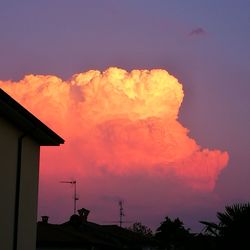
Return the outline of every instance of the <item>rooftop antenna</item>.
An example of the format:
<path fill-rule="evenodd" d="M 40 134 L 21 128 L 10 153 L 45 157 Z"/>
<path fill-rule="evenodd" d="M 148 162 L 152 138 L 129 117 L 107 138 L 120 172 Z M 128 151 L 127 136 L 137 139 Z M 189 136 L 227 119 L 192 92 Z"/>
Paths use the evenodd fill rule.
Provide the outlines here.
<path fill-rule="evenodd" d="M 125 217 L 124 210 L 123 206 L 124 202 L 123 200 L 119 200 L 118 202 L 119 208 L 119 220 L 117 221 L 107 221 L 104 223 L 119 223 L 119 225 L 121 228 L 123 224 L 126 223 L 131 223 L 134 221 L 125 221 L 124 222 L 123 217 Z"/>
<path fill-rule="evenodd" d="M 124 212 L 123 203 L 124 203 L 121 199 L 119 202 L 119 208 L 120 214 L 119 212 L 120 217 L 119 222 L 120 227 L 122 227 L 123 221 L 123 217 L 125 216 Z"/>
<path fill-rule="evenodd" d="M 62 181 L 59 183 L 66 183 L 74 185 L 74 194 L 73 198 L 74 206 L 74 214 L 76 214 L 76 202 L 80 199 L 77 197 L 76 190 L 76 182 L 77 184 L 76 180 L 72 180 L 74 181 Z"/>

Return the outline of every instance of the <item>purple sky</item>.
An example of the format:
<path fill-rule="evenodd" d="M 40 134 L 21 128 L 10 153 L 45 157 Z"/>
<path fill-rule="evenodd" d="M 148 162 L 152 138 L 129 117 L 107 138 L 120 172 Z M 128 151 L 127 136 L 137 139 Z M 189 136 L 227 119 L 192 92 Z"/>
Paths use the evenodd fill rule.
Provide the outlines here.
<path fill-rule="evenodd" d="M 249 133 L 250 123 L 250 61 L 250 1 L 215 0 L 207 1 L 129 0 L 124 1 L 110 0 L 77 0 L 71 1 L 65 0 L 19 1 L 0 1 L 0 80 L 21 80 L 25 74 L 52 74 L 67 79 L 73 74 L 91 69 L 104 70 L 111 66 L 121 67 L 127 70 L 140 69 L 163 68 L 177 77 L 184 86 L 185 96 L 180 115 L 181 124 L 190 129 L 190 133 L 202 147 L 215 148 L 228 151 L 230 155 L 229 166 L 220 174 L 215 190 L 211 193 L 202 194 L 191 193 L 183 197 L 176 191 L 166 190 L 166 200 L 163 204 L 174 208 L 167 214 L 157 213 L 154 208 L 147 210 L 148 219 L 142 218 L 142 222 L 155 226 L 167 215 L 180 217 L 189 226 L 195 229 L 199 228 L 197 221 L 201 219 L 214 219 L 215 213 L 229 203 L 249 201 L 250 157 L 250 137 Z M 145 181 L 141 184 L 137 182 L 136 186 L 150 193 Z M 100 203 L 110 202 L 109 189 L 113 188 L 107 186 L 107 194 Z M 176 193 L 180 196 L 179 200 L 172 204 L 170 199 Z M 116 179 L 122 186 L 127 182 L 126 178 Z M 127 210 L 135 211 L 136 207 L 127 205 Z M 160 180 L 150 180 L 157 182 L 159 190 L 162 184 Z M 41 183 L 40 190 L 47 189 Z M 143 209 L 143 204 L 136 209 Z M 145 206 L 150 206 L 145 200 Z M 91 197 L 88 197 L 91 204 Z"/>

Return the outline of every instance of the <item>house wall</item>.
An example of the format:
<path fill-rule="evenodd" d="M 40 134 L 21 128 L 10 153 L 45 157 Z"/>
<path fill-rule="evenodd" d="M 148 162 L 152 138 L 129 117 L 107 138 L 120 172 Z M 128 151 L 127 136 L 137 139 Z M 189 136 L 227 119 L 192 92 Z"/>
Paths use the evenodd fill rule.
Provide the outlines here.
<path fill-rule="evenodd" d="M 16 186 L 17 153 L 18 151 L 18 139 L 23 133 L 3 118 L 0 116 L 0 195 L 0 241 L 0 249 L 9 250 L 13 250 L 14 217 L 15 196 Z M 22 154 L 20 199 L 19 214 L 18 243 L 18 250 L 35 250 L 36 240 L 36 227 L 37 205 L 39 160 L 39 145 L 27 135 L 23 140 Z"/>

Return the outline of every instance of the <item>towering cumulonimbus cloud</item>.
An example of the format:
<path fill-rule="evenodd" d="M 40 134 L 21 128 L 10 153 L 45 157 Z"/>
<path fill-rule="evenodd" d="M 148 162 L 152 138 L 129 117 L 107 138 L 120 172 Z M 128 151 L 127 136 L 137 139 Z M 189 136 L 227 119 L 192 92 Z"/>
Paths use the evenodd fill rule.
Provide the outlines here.
<path fill-rule="evenodd" d="M 0 86 L 3 89 L 35 115 L 66 139 L 66 143 L 62 147 L 53 149 L 44 149 L 41 162 L 42 165 L 60 165 L 60 171 L 71 173 L 75 172 L 79 175 L 95 175 L 110 173 L 117 175 L 131 175 L 141 173 L 151 175 L 164 175 L 173 174 L 195 189 L 209 190 L 213 189 L 219 173 L 227 165 L 229 157 L 227 152 L 216 150 L 202 149 L 193 139 L 188 136 L 188 129 L 182 126 L 178 120 L 178 114 L 184 95 L 182 86 L 177 79 L 164 70 L 157 69 L 151 70 L 134 70 L 130 72 L 117 68 L 110 68 L 103 72 L 94 70 L 74 75 L 67 82 L 55 76 L 46 75 L 29 75 L 19 82 L 1 81 Z M 53 172 L 52 168 L 46 169 Z"/>

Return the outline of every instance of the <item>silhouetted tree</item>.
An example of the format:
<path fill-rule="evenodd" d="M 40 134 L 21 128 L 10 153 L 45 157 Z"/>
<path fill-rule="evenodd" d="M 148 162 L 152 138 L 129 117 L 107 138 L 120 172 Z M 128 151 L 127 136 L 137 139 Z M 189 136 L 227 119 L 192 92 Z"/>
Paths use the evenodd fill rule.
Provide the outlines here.
<path fill-rule="evenodd" d="M 246 249 L 250 249 L 250 202 L 245 204 L 235 204 L 231 206 L 226 206 L 224 213 L 218 212 L 217 217 L 219 221 L 219 224 L 203 221 L 200 222 L 206 226 L 205 231 L 210 234 L 215 236 L 218 240 L 218 248 L 239 249 Z"/>
<path fill-rule="evenodd" d="M 148 227 L 139 222 L 135 222 L 133 225 L 128 228 L 130 230 L 141 235 L 148 237 L 152 237 L 153 234 L 151 229 Z"/>
<path fill-rule="evenodd" d="M 188 246 L 190 242 L 190 240 L 192 236 L 189 231 L 190 231 L 190 229 L 186 229 L 184 226 L 183 222 L 178 218 L 174 219 L 173 221 L 168 217 L 165 218 L 165 219 L 157 230 L 155 236 L 155 237 L 159 242 L 160 245 L 162 249 L 188 249 Z"/>

